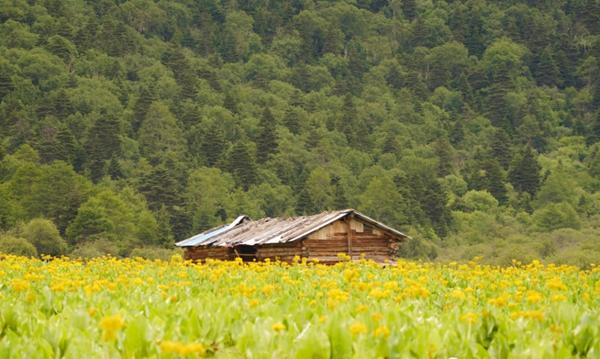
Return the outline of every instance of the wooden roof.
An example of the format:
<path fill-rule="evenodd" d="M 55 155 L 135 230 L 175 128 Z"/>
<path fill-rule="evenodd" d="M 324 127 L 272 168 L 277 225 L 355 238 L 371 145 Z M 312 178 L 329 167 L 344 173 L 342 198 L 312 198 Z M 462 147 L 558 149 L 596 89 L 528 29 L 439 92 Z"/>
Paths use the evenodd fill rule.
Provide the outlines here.
<path fill-rule="evenodd" d="M 231 247 L 241 245 L 252 245 L 286 243 L 295 241 L 305 237 L 336 221 L 345 217 L 350 216 L 368 223 L 390 234 L 392 238 L 399 240 L 409 237 L 403 233 L 352 209 L 347 209 L 336 211 L 324 212 L 316 215 L 284 218 L 265 218 L 255 221 L 246 216 L 239 216 L 232 223 L 214 228 L 177 243 L 175 244 L 180 247 L 209 246 Z"/>

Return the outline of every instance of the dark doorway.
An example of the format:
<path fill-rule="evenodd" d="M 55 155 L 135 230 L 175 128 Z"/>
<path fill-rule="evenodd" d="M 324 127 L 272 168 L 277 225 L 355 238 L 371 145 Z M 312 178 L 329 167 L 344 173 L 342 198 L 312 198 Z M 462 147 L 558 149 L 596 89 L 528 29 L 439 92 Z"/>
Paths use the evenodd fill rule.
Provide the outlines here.
<path fill-rule="evenodd" d="M 256 260 L 257 248 L 253 246 L 247 245 L 239 245 L 234 248 L 234 253 L 244 261 L 247 262 L 254 261 Z"/>

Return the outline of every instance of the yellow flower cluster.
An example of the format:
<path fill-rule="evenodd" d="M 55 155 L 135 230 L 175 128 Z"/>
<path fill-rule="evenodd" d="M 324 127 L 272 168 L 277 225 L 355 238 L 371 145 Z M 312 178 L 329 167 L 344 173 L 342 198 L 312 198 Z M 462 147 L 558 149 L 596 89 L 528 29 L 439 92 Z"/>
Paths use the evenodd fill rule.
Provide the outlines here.
<path fill-rule="evenodd" d="M 325 351 L 324 356 L 383 357 L 481 357 L 482 340 L 490 353 L 506 353 L 510 357 L 562 357 L 567 353 L 585 353 L 592 357 L 600 351 L 598 309 L 600 305 L 600 266 L 584 269 L 561 265 L 546 265 L 538 261 L 527 264 L 516 262 L 507 267 L 482 265 L 478 262 L 440 264 L 399 261 L 383 266 L 364 259 L 352 261 L 347 255 L 340 255 L 341 261 L 334 266 L 296 257 L 290 264 L 276 261 L 245 263 L 241 261 L 193 263 L 177 256 L 168 261 L 135 259 L 98 258 L 85 261 L 62 258 L 31 259 L 6 255 L 0 262 L 0 319 L 6 333 L 20 333 L 7 341 L 0 338 L 0 352 L 16 357 L 76 356 L 81 352 L 94 352 L 116 357 L 170 357 L 181 356 L 260 357 L 272 352 L 277 357 L 309 357 L 317 351 Z"/>
<path fill-rule="evenodd" d="M 198 356 L 204 356 L 206 353 L 206 348 L 203 344 L 199 343 L 190 343 L 186 344 L 181 342 L 175 341 L 162 341 L 160 344 L 160 348 L 162 352 L 167 353 L 171 353 L 183 356 L 194 354 Z"/>
<path fill-rule="evenodd" d="M 107 341 L 111 341 L 116 339 L 117 333 L 122 329 L 125 324 L 124 319 L 119 315 L 113 315 L 102 318 L 99 324 L 100 328 L 103 330 L 103 339 Z"/>

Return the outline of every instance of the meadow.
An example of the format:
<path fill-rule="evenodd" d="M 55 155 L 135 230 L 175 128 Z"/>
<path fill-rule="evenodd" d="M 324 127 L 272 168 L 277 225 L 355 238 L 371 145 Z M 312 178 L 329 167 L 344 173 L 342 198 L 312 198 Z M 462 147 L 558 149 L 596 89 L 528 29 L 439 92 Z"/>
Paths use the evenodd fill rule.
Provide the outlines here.
<path fill-rule="evenodd" d="M 175 256 L 168 261 L 103 257 L 87 261 L 63 258 L 34 259 L 4 255 L 0 260 L 0 358 L 103 358 L 126 357 L 174 358 L 180 357 L 253 358 L 526 358 L 600 357 L 600 267 L 592 266 L 584 270 L 571 266 L 545 265 L 537 261 L 505 267 L 482 265 L 477 262 L 437 264 L 400 261 L 384 267 L 368 261 L 346 261 L 330 266 L 298 259 L 292 264 L 273 262 L 253 263 L 209 261 L 203 264 L 193 264 Z"/>

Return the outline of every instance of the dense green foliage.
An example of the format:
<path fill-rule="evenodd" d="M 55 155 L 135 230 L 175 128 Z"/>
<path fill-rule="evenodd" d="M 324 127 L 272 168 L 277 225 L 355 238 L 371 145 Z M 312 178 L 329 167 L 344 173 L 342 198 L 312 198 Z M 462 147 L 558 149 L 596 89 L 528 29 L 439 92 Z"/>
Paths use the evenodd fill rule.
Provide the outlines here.
<path fill-rule="evenodd" d="M 126 256 L 135 247 L 164 246 L 244 213 L 254 217 L 301 214 L 352 206 L 419 238 L 405 254 L 465 258 L 482 253 L 501 262 L 511 257 L 541 257 L 583 264 L 600 258 L 600 0 L 503 1 L 451 0 L 237 1 L 233 0 L 175 1 L 1 0 L 0 6 L 0 229 L 18 235 L 21 224 L 35 218 L 51 219 L 72 250 L 89 253 L 112 251 Z"/>

